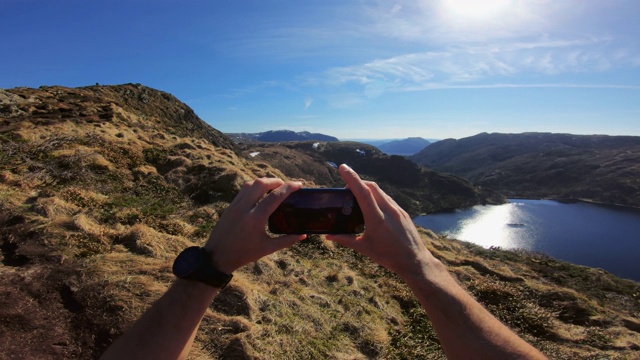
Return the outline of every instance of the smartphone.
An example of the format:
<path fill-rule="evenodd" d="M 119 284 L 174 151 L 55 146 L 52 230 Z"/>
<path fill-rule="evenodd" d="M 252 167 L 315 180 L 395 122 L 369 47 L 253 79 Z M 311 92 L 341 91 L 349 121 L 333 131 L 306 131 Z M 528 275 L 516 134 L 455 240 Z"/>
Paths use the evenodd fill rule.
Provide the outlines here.
<path fill-rule="evenodd" d="M 270 232 L 277 234 L 357 234 L 364 232 L 364 218 L 356 199 L 350 189 L 332 188 L 302 188 L 288 196 L 269 218 L 268 225 Z"/>

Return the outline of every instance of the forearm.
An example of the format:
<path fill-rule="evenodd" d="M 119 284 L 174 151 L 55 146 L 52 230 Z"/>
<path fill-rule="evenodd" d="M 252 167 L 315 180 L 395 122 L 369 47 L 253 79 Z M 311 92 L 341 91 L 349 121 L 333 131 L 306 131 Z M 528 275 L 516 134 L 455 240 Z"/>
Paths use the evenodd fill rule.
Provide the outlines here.
<path fill-rule="evenodd" d="M 429 317 L 437 334 L 448 358 L 485 358 L 489 359 L 504 358 L 529 358 L 533 359 L 546 358 L 540 352 L 520 338 L 491 314 L 466 291 L 460 286 L 440 262 L 434 259 L 423 266 L 421 272 L 412 274 L 405 274 L 403 277 L 419 300 Z"/>
<path fill-rule="evenodd" d="M 121 359 L 125 358 L 146 359 L 173 359 L 186 357 L 192 343 L 201 320 L 214 297 L 218 294 L 219 290 L 199 282 L 179 279 L 172 286 L 125 334 L 114 343 L 102 357 L 104 359 Z"/>

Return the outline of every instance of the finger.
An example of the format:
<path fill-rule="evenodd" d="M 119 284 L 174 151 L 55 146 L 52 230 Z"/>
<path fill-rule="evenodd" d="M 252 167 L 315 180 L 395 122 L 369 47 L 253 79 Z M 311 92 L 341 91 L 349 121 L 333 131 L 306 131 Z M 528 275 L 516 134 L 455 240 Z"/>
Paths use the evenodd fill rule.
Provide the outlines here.
<path fill-rule="evenodd" d="M 393 204 L 389 201 L 390 197 L 380 188 L 378 184 L 374 182 L 366 181 L 365 184 L 371 191 L 371 193 L 373 196 L 380 209 L 384 211 L 387 208 Z"/>
<path fill-rule="evenodd" d="M 254 182 L 253 179 L 252 181 L 248 181 L 244 183 L 240 191 L 229 205 L 229 207 L 233 207 L 234 206 L 238 203 L 243 201 L 243 200 L 246 196 Z"/>
<path fill-rule="evenodd" d="M 258 204 L 255 209 L 256 212 L 263 215 L 265 219 L 269 217 L 284 200 L 292 193 L 298 190 L 302 187 L 302 183 L 298 182 L 288 182 L 278 187 L 278 188 L 273 191 Z"/>
<path fill-rule="evenodd" d="M 392 215 L 410 219 L 407 213 L 388 195 L 374 182 L 367 182 L 366 185 L 370 188 L 373 195 L 378 205 L 383 212 L 387 215 Z"/>
<path fill-rule="evenodd" d="M 284 184 L 283 180 L 276 178 L 261 178 L 254 181 L 247 189 L 246 193 L 241 200 L 243 203 L 252 208 L 264 197 L 266 193 L 279 187 Z"/>
<path fill-rule="evenodd" d="M 356 198 L 365 218 L 365 223 L 370 222 L 374 222 L 383 218 L 383 214 L 376 202 L 369 188 L 351 168 L 344 164 L 339 166 L 339 172 Z"/>

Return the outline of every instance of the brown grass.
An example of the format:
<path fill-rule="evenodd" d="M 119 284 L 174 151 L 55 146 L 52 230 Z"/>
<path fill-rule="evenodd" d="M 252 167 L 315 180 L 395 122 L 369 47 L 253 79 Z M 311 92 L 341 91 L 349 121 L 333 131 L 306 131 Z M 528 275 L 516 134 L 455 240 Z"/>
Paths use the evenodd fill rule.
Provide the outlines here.
<path fill-rule="evenodd" d="M 193 132 L 179 127 L 190 123 L 181 117 L 173 129 L 167 116 L 181 116 L 179 103 L 173 107 L 150 89 L 132 85 L 119 88 L 66 89 L 54 88 L 15 90 L 30 101 L 16 103 L 15 116 L 1 120 L 0 149 L 0 234 L 2 253 L 0 268 L 0 358 L 95 358 L 163 293 L 172 282 L 171 261 L 184 247 L 203 243 L 222 212 L 245 180 L 265 176 L 285 177 L 280 170 L 264 163 L 246 160 L 198 123 L 193 123 Z M 408 288 L 396 277 L 360 255 L 314 236 L 303 242 L 238 270 L 231 284 L 216 299 L 203 319 L 191 359 L 223 358 L 440 359 L 444 357 L 433 328 Z M 640 348 L 640 286 L 635 282 L 619 279 L 603 271 L 565 263 L 541 255 L 482 248 L 442 237 L 420 228 L 427 247 L 449 268 L 466 288 L 505 323 L 552 358 L 633 358 Z M 159 102 L 153 106 L 141 105 L 137 99 L 146 96 Z"/>

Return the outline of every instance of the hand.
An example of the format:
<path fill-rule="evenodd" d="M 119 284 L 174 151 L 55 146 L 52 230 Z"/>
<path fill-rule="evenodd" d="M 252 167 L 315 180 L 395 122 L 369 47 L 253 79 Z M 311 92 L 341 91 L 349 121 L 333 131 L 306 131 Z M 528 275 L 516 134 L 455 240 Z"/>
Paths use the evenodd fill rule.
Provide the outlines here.
<path fill-rule="evenodd" d="M 238 268 L 274 252 L 292 245 L 306 237 L 306 235 L 287 235 L 276 238 L 269 237 L 265 230 L 268 218 L 289 194 L 301 188 L 302 184 L 298 182 L 290 182 L 284 183 L 281 179 L 269 178 L 263 178 L 245 184 L 243 188 L 225 211 L 212 232 L 204 248 L 213 254 L 213 265 L 221 271 L 230 274 Z"/>
<path fill-rule="evenodd" d="M 371 258 L 372 260 L 403 277 L 422 271 L 423 266 L 436 261 L 426 247 L 411 218 L 395 201 L 380 189 L 376 183 L 361 180 L 359 176 L 351 169 L 344 164 L 339 167 L 339 172 L 358 201 L 364 216 L 365 224 L 365 231 L 361 236 L 347 235 L 328 235 L 326 238 L 353 249 Z"/>

